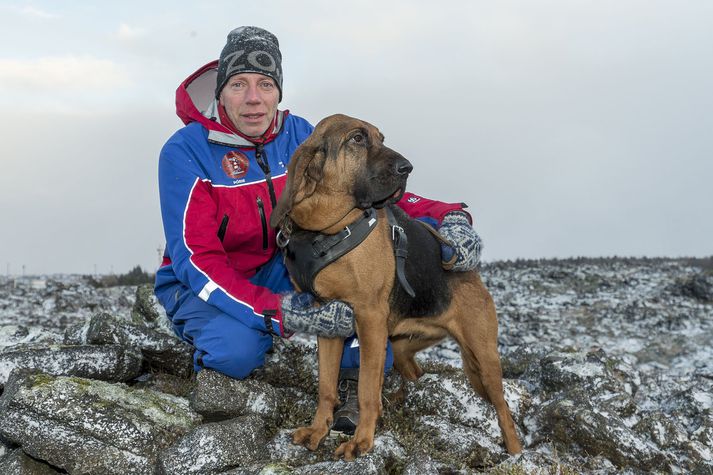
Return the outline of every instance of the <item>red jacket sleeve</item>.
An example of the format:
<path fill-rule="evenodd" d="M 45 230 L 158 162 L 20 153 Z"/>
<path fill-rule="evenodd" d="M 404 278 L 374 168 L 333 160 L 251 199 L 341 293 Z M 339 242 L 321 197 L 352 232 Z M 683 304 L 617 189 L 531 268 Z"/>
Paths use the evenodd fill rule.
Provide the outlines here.
<path fill-rule="evenodd" d="M 403 196 L 396 204 L 406 212 L 410 217 L 415 218 L 428 217 L 436 220 L 440 226 L 440 224 L 447 213 L 453 211 L 461 211 L 465 213 L 472 225 L 472 218 L 469 213 L 464 210 L 468 206 L 464 203 L 447 203 L 428 199 L 406 191 Z"/>

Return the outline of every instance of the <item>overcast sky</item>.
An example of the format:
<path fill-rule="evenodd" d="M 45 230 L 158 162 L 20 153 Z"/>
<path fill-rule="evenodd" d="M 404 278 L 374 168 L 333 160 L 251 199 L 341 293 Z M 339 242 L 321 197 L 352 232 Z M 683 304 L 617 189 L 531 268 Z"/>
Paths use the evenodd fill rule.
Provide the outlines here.
<path fill-rule="evenodd" d="M 231 28 L 243 25 L 259 25 L 278 35 L 283 55 L 284 97 L 281 107 L 314 122 L 337 111 L 364 119 L 381 128 L 388 144 L 414 163 L 409 190 L 430 198 L 468 203 L 485 244 L 484 259 L 590 256 L 701 256 L 713 254 L 713 6 L 711 0 L 389 1 L 330 2 L 146 1 L 118 2 L 0 1 L 0 158 L 0 272 L 14 274 L 67 273 L 124 272 L 138 264 L 153 271 L 157 264 L 157 250 L 164 242 L 158 202 L 157 157 L 162 145 L 181 124 L 174 111 L 174 92 L 179 83 L 194 70 L 217 57 Z"/>

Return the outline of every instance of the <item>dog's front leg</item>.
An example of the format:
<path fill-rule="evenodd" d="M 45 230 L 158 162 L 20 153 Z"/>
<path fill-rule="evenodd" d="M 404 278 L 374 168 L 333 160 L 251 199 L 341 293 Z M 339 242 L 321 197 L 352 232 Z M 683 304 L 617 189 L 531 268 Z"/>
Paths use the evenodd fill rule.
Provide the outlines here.
<path fill-rule="evenodd" d="M 304 446 L 313 451 L 318 447 L 320 443 L 326 436 L 332 424 L 334 409 L 337 403 L 337 388 L 339 371 L 344 342 L 342 338 L 328 338 L 318 337 L 319 396 L 317 409 L 311 426 L 297 429 L 293 435 L 293 443 Z"/>
<path fill-rule="evenodd" d="M 357 316 L 357 331 L 360 347 L 360 365 L 358 390 L 359 410 L 359 422 L 353 438 L 341 444 L 335 451 L 335 456 L 344 456 L 344 460 L 353 461 L 357 455 L 365 453 L 373 449 L 374 435 L 378 419 L 381 414 L 381 394 L 388 334 L 386 323 L 386 315 L 385 311 L 371 313 L 372 320 L 360 321 Z"/>

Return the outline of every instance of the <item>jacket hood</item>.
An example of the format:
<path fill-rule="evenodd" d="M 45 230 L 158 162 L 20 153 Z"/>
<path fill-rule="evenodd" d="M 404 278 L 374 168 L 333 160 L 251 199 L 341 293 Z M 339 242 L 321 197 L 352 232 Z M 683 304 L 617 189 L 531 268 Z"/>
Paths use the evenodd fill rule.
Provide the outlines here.
<path fill-rule="evenodd" d="M 219 60 L 214 60 L 198 69 L 180 84 L 176 92 L 176 113 L 185 125 L 194 122 L 198 122 L 209 131 L 208 140 L 215 143 L 232 146 L 247 147 L 254 147 L 255 143 L 248 138 L 233 132 L 226 126 L 222 124 L 218 110 L 218 102 L 215 98 L 215 91 Z M 277 111 L 277 118 L 273 129 L 262 142 L 269 142 L 280 130 L 288 111 Z"/>

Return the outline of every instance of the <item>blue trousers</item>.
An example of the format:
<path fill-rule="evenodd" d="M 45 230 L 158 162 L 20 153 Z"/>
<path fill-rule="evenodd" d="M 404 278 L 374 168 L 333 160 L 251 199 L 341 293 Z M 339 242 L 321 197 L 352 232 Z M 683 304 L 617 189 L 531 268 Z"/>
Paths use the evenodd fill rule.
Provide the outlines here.
<path fill-rule="evenodd" d="M 188 288 L 180 284 L 159 297 L 172 323 L 175 333 L 181 338 L 195 347 L 194 360 L 194 367 L 197 372 L 202 368 L 210 368 L 235 378 L 242 379 L 246 377 L 255 369 L 264 365 L 266 353 L 272 348 L 273 340 L 269 333 L 251 328 L 243 324 L 240 320 L 225 313 L 201 300 Z M 279 253 L 250 280 L 253 284 L 268 287 L 275 293 L 293 291 L 282 257 Z M 341 368 L 359 368 L 359 345 L 354 343 L 355 336 L 345 339 Z M 385 366 L 385 371 L 389 371 L 393 365 L 393 353 L 388 342 Z"/>

